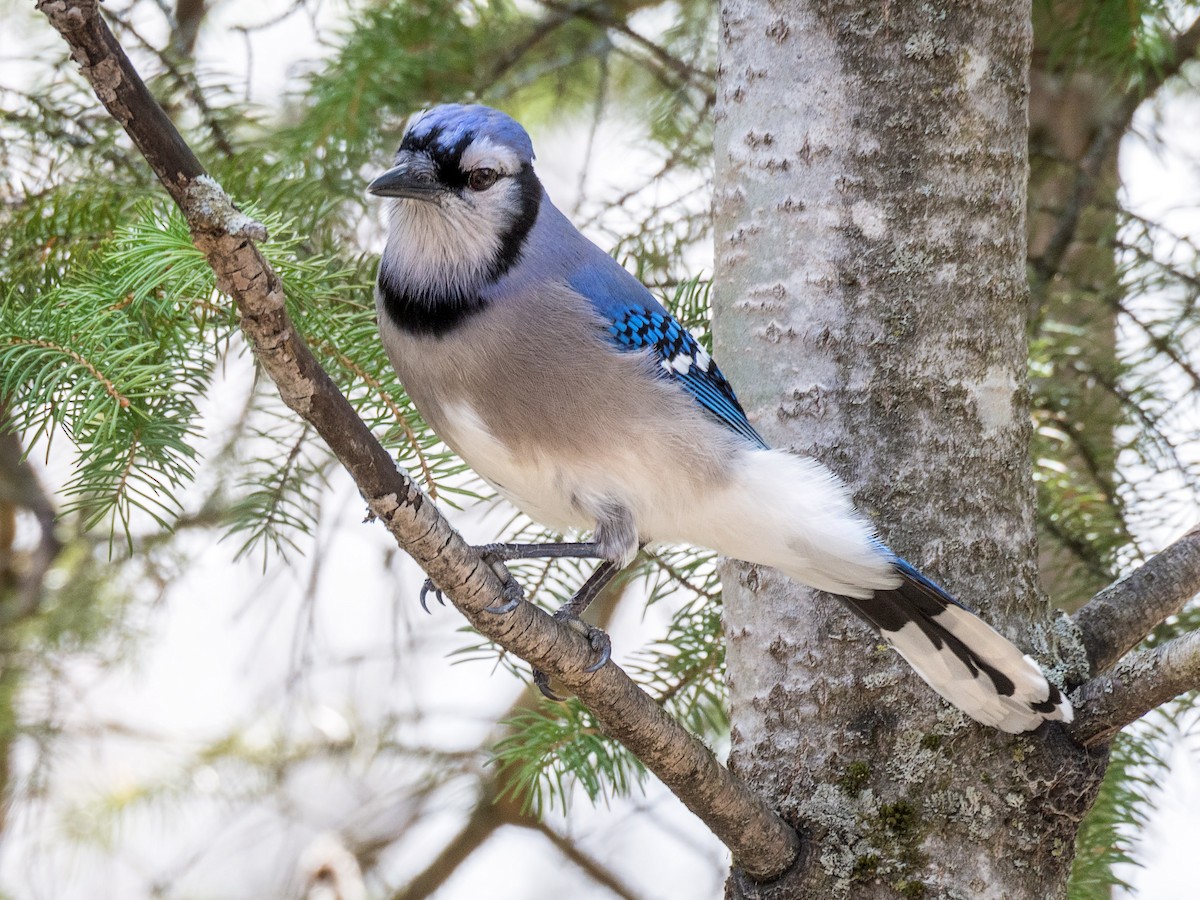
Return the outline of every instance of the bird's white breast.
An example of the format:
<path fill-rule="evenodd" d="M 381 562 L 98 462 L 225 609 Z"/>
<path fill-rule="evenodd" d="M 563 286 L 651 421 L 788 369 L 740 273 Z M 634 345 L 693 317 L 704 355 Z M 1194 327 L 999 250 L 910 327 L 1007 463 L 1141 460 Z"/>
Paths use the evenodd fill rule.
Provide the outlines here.
<path fill-rule="evenodd" d="M 572 496 L 582 477 L 582 472 L 573 472 L 569 460 L 550 460 L 542 454 L 527 454 L 518 455 L 488 430 L 478 412 L 464 401 L 444 405 L 442 412 L 444 423 L 442 437 L 472 468 L 500 494 L 535 521 L 559 530 L 590 527 L 594 524 L 573 501 Z"/>

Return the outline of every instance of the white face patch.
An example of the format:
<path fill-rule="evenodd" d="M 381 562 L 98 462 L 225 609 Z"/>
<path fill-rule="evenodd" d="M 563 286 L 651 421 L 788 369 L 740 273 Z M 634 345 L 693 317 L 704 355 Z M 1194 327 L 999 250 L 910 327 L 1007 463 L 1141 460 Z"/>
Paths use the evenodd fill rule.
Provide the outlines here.
<path fill-rule="evenodd" d="M 492 169 L 504 175 L 513 175 L 521 169 L 521 160 L 512 149 L 494 142 L 487 136 L 479 136 L 464 151 L 461 158 L 460 168 L 465 172 L 483 168 Z"/>
<path fill-rule="evenodd" d="M 504 238 L 521 208 L 520 183 L 509 175 L 486 190 L 476 192 L 465 186 L 459 191 L 445 191 L 432 200 L 398 199 L 391 202 L 389 237 L 384 255 L 390 277 L 402 284 L 417 286 L 433 294 L 475 291 L 495 263 Z M 472 151 L 479 160 L 494 160 L 497 172 L 517 162 L 516 155 L 485 139 L 475 141 L 463 156 L 464 163 Z"/>
<path fill-rule="evenodd" d="M 462 199 L 452 194 L 435 201 L 397 199 L 391 203 L 389 239 L 384 251 L 384 259 L 393 277 L 427 289 L 432 293 L 465 291 L 476 285 L 490 268 L 500 246 L 500 227 L 491 227 L 490 216 L 482 216 Z"/>

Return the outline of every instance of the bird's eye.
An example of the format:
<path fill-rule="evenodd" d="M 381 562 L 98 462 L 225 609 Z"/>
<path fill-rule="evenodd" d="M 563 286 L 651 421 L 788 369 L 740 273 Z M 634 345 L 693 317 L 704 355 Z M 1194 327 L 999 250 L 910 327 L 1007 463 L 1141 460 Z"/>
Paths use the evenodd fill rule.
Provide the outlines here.
<path fill-rule="evenodd" d="M 475 191 L 482 191 L 486 190 L 495 184 L 500 179 L 500 173 L 494 169 L 488 168 L 479 168 L 471 171 L 468 176 L 468 184 L 471 189 Z"/>

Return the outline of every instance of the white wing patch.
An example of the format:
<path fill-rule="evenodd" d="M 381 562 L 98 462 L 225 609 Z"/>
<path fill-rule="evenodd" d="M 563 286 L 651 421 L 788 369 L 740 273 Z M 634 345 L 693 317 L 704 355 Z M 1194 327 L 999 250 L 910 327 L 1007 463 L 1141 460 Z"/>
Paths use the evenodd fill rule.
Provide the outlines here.
<path fill-rule="evenodd" d="M 661 364 L 664 369 L 669 372 L 673 371 L 681 375 L 687 374 L 693 363 L 693 359 L 691 355 L 685 352 L 680 352 L 670 359 L 664 359 Z"/>
<path fill-rule="evenodd" d="M 683 376 L 694 366 L 701 372 L 709 372 L 712 362 L 711 357 L 702 348 L 697 345 L 694 354 L 685 351 L 681 351 L 669 359 L 664 359 L 661 363 L 662 368 L 669 373 L 673 372 Z"/>
<path fill-rule="evenodd" d="M 481 276 L 492 264 L 500 245 L 497 228 L 491 220 L 482 222 L 474 210 L 458 198 L 448 197 L 441 203 L 396 198 L 390 202 L 390 232 L 383 259 L 403 284 L 428 285 L 431 292 L 455 292 L 467 290 L 478 284 Z"/>

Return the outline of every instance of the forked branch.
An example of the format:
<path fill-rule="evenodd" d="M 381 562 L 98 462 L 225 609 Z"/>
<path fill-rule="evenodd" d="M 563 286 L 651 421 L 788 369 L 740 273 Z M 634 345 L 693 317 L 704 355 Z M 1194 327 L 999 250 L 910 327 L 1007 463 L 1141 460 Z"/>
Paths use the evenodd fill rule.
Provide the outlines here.
<path fill-rule="evenodd" d="M 1079 628 L 1093 674 L 1104 672 L 1145 638 L 1154 628 L 1171 616 L 1179 613 L 1187 603 L 1200 592 L 1200 527 L 1196 527 L 1126 577 L 1101 591 L 1073 615 L 1073 621 Z"/>

